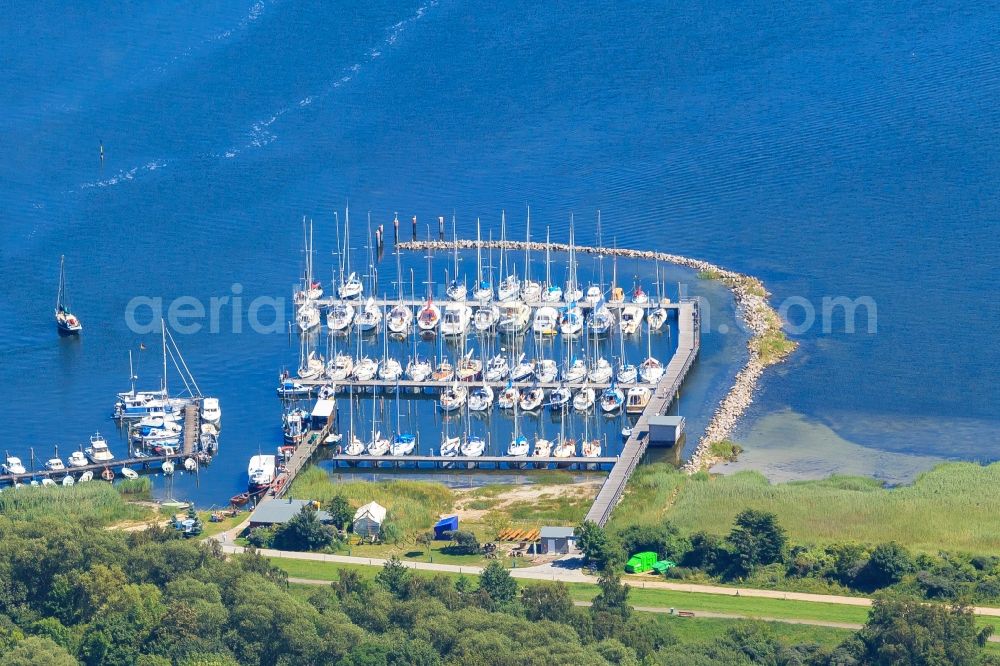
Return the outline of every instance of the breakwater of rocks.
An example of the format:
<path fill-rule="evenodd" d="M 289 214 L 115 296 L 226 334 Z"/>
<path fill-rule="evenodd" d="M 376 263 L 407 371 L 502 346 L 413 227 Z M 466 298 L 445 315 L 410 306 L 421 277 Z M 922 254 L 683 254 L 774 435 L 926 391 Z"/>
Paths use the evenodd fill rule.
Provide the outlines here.
<path fill-rule="evenodd" d="M 691 458 L 684 463 L 682 470 L 690 474 L 710 467 L 723 459 L 712 454 L 712 445 L 725 440 L 731 435 L 738 421 L 753 401 L 753 393 L 762 374 L 766 367 L 783 361 L 794 348 L 794 344 L 785 341 L 781 319 L 768 301 L 769 294 L 759 278 L 726 269 L 706 261 L 668 253 L 621 248 L 602 248 L 583 246 L 573 246 L 577 252 L 664 262 L 683 266 L 699 271 L 699 276 L 720 281 L 730 289 L 734 296 L 738 312 L 751 336 L 748 342 L 748 360 L 737 374 L 732 385 L 715 410 Z M 400 249 L 415 250 L 451 250 L 457 245 L 459 249 L 494 249 L 543 251 L 547 248 L 559 252 L 569 252 L 569 244 L 514 241 L 490 241 L 458 240 L 457 242 L 445 241 L 414 241 L 399 243 Z M 775 338 L 781 343 L 764 353 L 763 342 Z"/>

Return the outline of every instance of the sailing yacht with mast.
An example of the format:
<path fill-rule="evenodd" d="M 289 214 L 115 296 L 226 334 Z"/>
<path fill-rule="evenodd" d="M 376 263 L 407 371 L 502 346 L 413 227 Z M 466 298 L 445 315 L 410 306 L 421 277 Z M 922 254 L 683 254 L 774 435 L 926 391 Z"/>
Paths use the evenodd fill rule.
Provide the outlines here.
<path fill-rule="evenodd" d="M 500 273 L 502 278 L 498 288 L 498 300 L 502 302 L 515 300 L 520 292 L 521 288 L 521 283 L 515 271 L 511 270 L 509 274 L 504 275 L 505 267 L 506 242 L 505 219 L 505 212 L 502 210 L 501 227 Z M 506 269 L 510 270 L 509 261 Z"/>
<path fill-rule="evenodd" d="M 453 301 L 465 301 L 467 294 L 467 288 L 464 280 L 459 283 L 458 274 L 458 248 L 455 218 L 453 213 L 452 223 L 453 231 L 453 242 L 454 272 L 453 278 L 446 288 L 446 295 Z"/>
<path fill-rule="evenodd" d="M 476 286 L 473 292 L 473 296 L 474 300 L 484 303 L 493 300 L 493 289 L 491 280 L 485 280 L 483 275 L 482 264 L 482 247 L 480 223 L 479 217 L 477 220 L 477 239 L 476 243 L 477 251 L 477 275 Z"/>
<path fill-rule="evenodd" d="M 574 239 L 575 235 L 573 217 L 571 213 L 568 272 L 564 297 L 567 302 L 574 303 L 582 299 L 583 293 L 579 286 L 576 252 Z"/>
<path fill-rule="evenodd" d="M 556 303 L 562 301 L 563 292 L 561 287 L 553 281 L 551 274 L 551 252 L 550 233 L 548 227 L 546 230 L 546 280 L 545 278 L 546 287 L 542 295 L 542 300 L 547 303 Z"/>
<path fill-rule="evenodd" d="M 60 256 L 60 269 L 59 284 L 55 309 L 55 318 L 59 332 L 68 335 L 79 334 L 83 327 L 78 317 L 71 312 L 66 286 L 65 275 L 65 256 Z"/>
<path fill-rule="evenodd" d="M 530 275 L 530 249 L 531 245 L 530 226 L 530 205 L 527 209 L 526 231 L 525 262 L 524 279 L 521 285 L 521 297 L 524 302 L 529 303 L 533 303 L 537 302 L 541 299 L 542 291 L 542 285 L 536 281 L 532 281 Z"/>
<path fill-rule="evenodd" d="M 341 277 L 348 275 L 347 279 L 342 281 L 338 288 L 338 296 L 344 300 L 360 298 L 363 291 L 363 284 L 356 272 L 352 272 L 350 268 L 349 216 L 349 203 L 345 208 L 345 228 L 344 237 L 345 241 L 344 254 L 345 265 L 344 269 L 341 273 Z"/>

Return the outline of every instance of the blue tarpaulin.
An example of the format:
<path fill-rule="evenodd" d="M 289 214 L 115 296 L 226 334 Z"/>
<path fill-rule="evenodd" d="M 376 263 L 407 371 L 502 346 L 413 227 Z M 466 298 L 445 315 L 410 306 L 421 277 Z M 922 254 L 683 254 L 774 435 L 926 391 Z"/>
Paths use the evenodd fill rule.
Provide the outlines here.
<path fill-rule="evenodd" d="M 450 516 L 440 519 L 433 527 L 434 533 L 436 539 L 443 539 L 448 537 L 444 536 L 446 532 L 453 532 L 458 530 L 459 522 L 457 514 L 456 516 Z"/>

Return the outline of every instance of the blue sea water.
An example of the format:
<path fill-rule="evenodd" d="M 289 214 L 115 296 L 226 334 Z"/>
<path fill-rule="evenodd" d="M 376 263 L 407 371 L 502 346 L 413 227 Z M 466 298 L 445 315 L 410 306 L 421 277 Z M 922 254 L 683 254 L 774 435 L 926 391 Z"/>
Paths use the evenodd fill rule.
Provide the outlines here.
<path fill-rule="evenodd" d="M 762 6 L 708 3 L 550 6 L 516 2 L 494 7 L 419 0 L 415 2 L 130 4 L 42 2 L 9 6 L 0 20 L 0 131 L 5 149 L 0 166 L 0 411 L 2 448 L 19 452 L 76 446 L 97 428 L 108 431 L 112 394 L 128 387 L 128 351 L 156 341 L 128 330 L 123 312 L 132 297 L 231 296 L 238 282 L 246 302 L 259 295 L 287 296 L 302 267 L 301 216 L 315 218 L 318 276 L 328 283 L 335 239 L 331 215 L 351 200 L 355 257 L 361 264 L 365 213 L 384 224 L 416 214 L 422 225 L 455 211 L 460 235 L 472 235 L 476 215 L 497 234 L 499 211 L 506 208 L 511 238 L 524 236 L 524 204 L 532 204 L 532 229 L 565 241 L 569 214 L 576 214 L 578 242 L 593 243 L 595 211 L 602 209 L 605 240 L 699 257 L 764 278 L 777 305 L 804 298 L 819 314 L 823 297 L 870 298 L 877 306 L 877 331 L 846 333 L 843 316 L 796 334 L 801 348 L 787 364 L 769 372 L 737 436 L 748 445 L 744 463 L 792 477 L 838 469 L 846 454 L 873 453 L 875 462 L 863 469 L 893 478 L 940 458 L 990 460 L 1000 457 L 998 310 L 994 296 L 998 221 L 1000 69 L 992 48 L 1000 11 L 990 4 L 960 7 L 921 2 Z M 294 364 L 299 344 L 285 335 L 258 336 L 221 329 L 177 337 L 203 391 L 223 399 L 222 458 L 179 491 L 207 504 L 223 500 L 242 486 L 247 456 L 277 444 L 280 409 L 273 392 L 277 370 Z M 711 299 L 713 327 L 680 403 L 696 437 L 744 356 L 745 336 L 733 326 L 732 304 L 719 287 L 672 268 L 667 280 Z M 87 328 L 79 340 L 57 338 L 51 319 L 59 255 L 66 254 L 72 300 Z M 141 381 L 157 384 L 159 357 L 137 352 Z M 408 257 L 404 268 L 425 271 L 422 257 Z M 650 266 L 629 269 L 651 285 Z M 787 311 L 793 324 L 802 320 L 799 304 Z"/>

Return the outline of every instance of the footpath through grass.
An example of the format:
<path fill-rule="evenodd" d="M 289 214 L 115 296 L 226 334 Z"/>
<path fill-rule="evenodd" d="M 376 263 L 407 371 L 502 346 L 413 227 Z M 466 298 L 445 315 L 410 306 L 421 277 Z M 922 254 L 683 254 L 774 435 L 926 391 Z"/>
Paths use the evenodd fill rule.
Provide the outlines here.
<path fill-rule="evenodd" d="M 1000 495 L 994 491 L 1000 484 L 1000 463 L 983 466 L 973 463 L 946 463 L 919 476 L 912 485 L 887 488 L 871 478 L 838 476 L 822 480 L 772 484 L 760 473 L 748 471 L 727 476 L 685 475 L 664 464 L 640 466 L 629 484 L 625 498 L 614 513 L 609 527 L 614 530 L 633 524 L 659 524 L 668 519 L 684 532 L 703 530 L 726 535 L 737 513 L 748 507 L 774 513 L 794 543 L 860 542 L 877 543 L 896 541 L 912 549 L 932 553 L 943 550 L 990 554 L 1000 553 Z"/>

